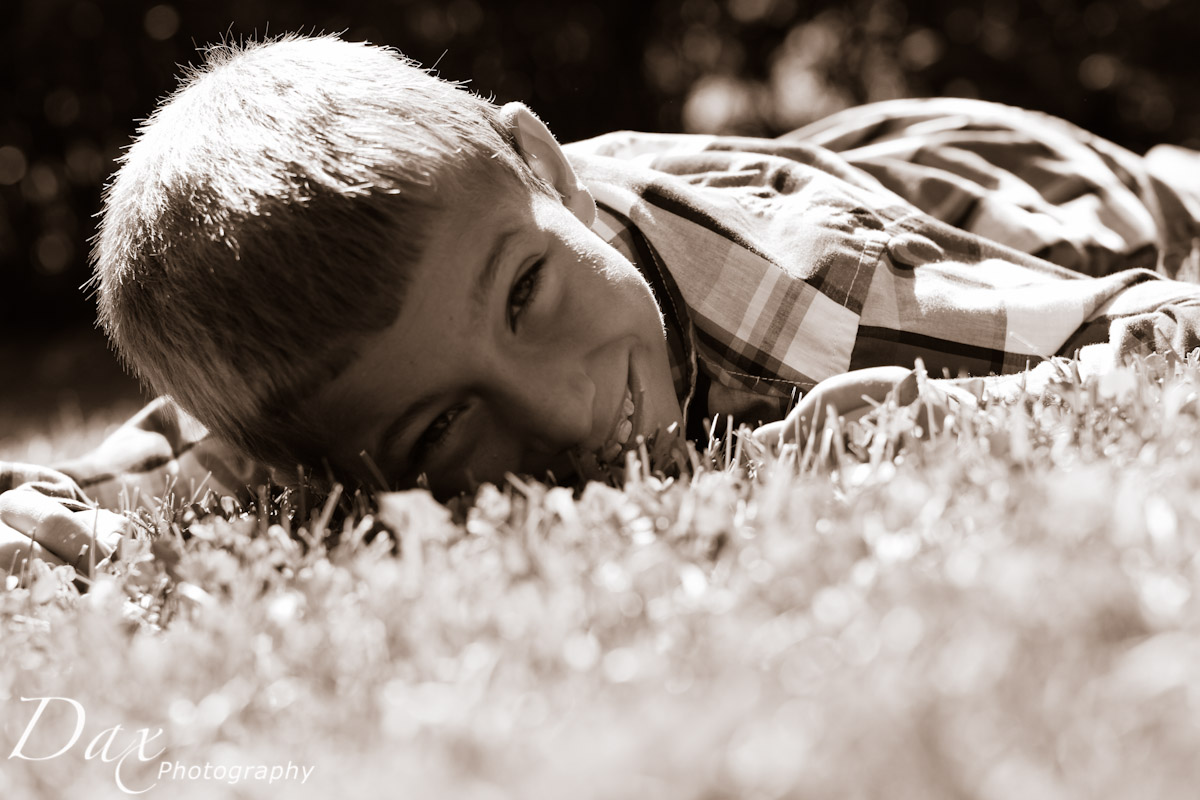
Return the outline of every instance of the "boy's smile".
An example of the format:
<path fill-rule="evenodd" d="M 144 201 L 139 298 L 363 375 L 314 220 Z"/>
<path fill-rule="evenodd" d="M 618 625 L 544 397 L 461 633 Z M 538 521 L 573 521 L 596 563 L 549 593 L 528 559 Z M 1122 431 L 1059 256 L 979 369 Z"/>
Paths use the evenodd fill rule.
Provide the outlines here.
<path fill-rule="evenodd" d="M 504 188 L 461 192 L 457 207 L 437 213 L 421 259 L 408 270 L 404 304 L 394 324 L 364 341 L 357 358 L 315 397 L 308 409 L 328 433 L 325 448 L 340 467 L 365 475 L 364 449 L 392 484 L 411 484 L 423 472 L 437 495 L 471 490 L 478 482 L 501 480 L 506 472 L 570 475 L 570 453 L 592 453 L 611 461 L 638 439 L 683 419 L 672 381 L 662 317 L 647 282 L 632 264 L 590 230 L 565 203 L 503 181 Z"/>

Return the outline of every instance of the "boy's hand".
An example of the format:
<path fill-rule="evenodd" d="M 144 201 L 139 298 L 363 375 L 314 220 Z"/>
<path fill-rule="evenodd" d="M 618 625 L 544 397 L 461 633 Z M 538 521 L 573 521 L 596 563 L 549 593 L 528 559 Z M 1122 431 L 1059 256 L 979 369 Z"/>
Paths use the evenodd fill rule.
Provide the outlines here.
<path fill-rule="evenodd" d="M 906 405 L 916 399 L 918 388 L 915 371 L 901 367 L 886 366 L 853 371 L 824 380 L 803 397 L 800 403 L 783 420 L 762 425 L 753 434 L 755 440 L 764 446 L 777 449 L 786 444 L 805 444 L 812 430 L 820 430 L 824 425 L 828 409 L 832 408 L 836 414 L 848 421 L 858 419 L 886 400 L 889 393 L 896 391 L 898 405 Z"/>
<path fill-rule="evenodd" d="M 99 563 L 109 556 L 131 524 L 124 516 L 102 509 L 73 511 L 54 498 L 29 489 L 16 489 L 0 494 L 0 574 L 21 574 L 27 557 L 40 558 L 52 565 L 67 564 L 88 575 L 90 565 Z"/>
<path fill-rule="evenodd" d="M 916 422 L 925 431 L 940 428 L 953 403 L 975 403 L 978 395 L 968 388 L 943 381 L 922 380 L 923 371 L 892 366 L 884 366 L 853 371 L 827 379 L 814 387 L 788 415 L 784 420 L 760 426 L 752 435 L 759 444 L 777 450 L 785 444 L 806 444 L 812 430 L 820 431 L 824 426 L 829 409 L 846 421 L 858 420 L 891 398 L 898 407 L 908 406 L 921 398 L 923 402 Z"/>

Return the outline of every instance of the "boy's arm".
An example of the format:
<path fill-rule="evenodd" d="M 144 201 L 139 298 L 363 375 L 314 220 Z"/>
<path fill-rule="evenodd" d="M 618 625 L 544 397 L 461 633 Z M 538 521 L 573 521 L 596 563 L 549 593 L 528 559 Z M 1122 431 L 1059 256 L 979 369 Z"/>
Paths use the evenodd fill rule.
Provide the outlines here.
<path fill-rule="evenodd" d="M 182 503 L 196 502 L 210 490 L 246 499 L 249 487 L 268 480 L 267 470 L 208 434 L 203 426 L 166 397 L 160 397 L 149 404 L 110 436 L 94 450 L 79 458 L 55 466 L 68 476 L 92 499 L 105 508 L 152 508 L 157 500 L 171 493 Z"/>
<path fill-rule="evenodd" d="M 1058 356 L 1077 357 L 1077 372 L 1085 377 L 1104 373 L 1133 356 L 1169 353 L 1182 357 L 1200 348 L 1200 286 L 1166 279 L 1142 270 L 1101 279 L 1113 283 L 1123 279 L 1130 284 L 1119 290 L 1084 323 L 1060 350 Z M 783 420 L 763 425 L 754 432 L 755 439 L 766 447 L 805 442 L 812 429 L 820 430 L 829 411 L 848 420 L 859 418 L 890 397 L 902 407 L 918 399 L 917 371 L 897 366 L 882 366 L 855 370 L 825 380 L 816 385 Z M 1017 389 L 1037 394 L 1060 375 L 1059 364 L 1047 359 L 1025 373 L 970 379 L 928 379 L 921 426 L 937 425 L 955 403 L 973 404 L 979 395 L 1010 398 Z M 1137 282 L 1138 272 L 1146 279 Z M 935 420 L 924 417 L 933 413 Z"/>
<path fill-rule="evenodd" d="M 828 147 L 925 212 L 952 225 L 1088 275 L 1106 275 L 1126 268 L 1144 267 L 1174 278 L 1200 280 L 1200 253 L 1193 251 L 1193 241 L 1200 233 L 1200 184 L 1192 180 L 1200 170 L 1200 154 L 1178 148 L 1155 148 L 1144 158 L 1053 116 L 998 104 L 953 97 L 889 101 L 848 109 L 785 136 Z"/>
<path fill-rule="evenodd" d="M 54 564 L 67 563 L 84 572 L 110 555 L 120 537 L 130 532 L 129 519 L 117 511 L 153 508 L 160 499 L 172 493 L 180 504 L 196 502 L 210 490 L 246 499 L 247 488 L 267 480 L 267 471 L 208 435 L 206 430 L 167 399 L 159 397 L 91 452 L 55 468 L 0 462 L 0 574 L 21 574 L 30 554 Z"/>

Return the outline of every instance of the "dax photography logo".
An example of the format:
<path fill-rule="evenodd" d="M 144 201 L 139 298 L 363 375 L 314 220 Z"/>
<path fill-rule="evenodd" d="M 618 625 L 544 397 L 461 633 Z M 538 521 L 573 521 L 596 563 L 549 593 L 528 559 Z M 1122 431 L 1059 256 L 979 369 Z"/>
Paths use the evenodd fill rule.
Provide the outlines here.
<path fill-rule="evenodd" d="M 172 760 L 160 760 L 167 748 L 158 741 L 164 734 L 163 728 L 128 729 L 118 723 L 91 736 L 83 747 L 82 756 L 85 761 L 97 760 L 112 765 L 115 784 L 124 793 L 134 795 L 142 794 L 156 787 L 161 780 L 192 780 L 217 781 L 233 785 L 243 781 L 264 781 L 268 783 L 297 780 L 305 784 L 316 767 L 296 765 L 290 761 L 285 765 L 241 764 L 237 765 L 215 764 L 191 765 Z M 37 702 L 37 707 L 8 758 L 35 762 L 52 761 L 76 750 L 84 736 L 86 724 L 86 711 L 81 703 L 69 697 L 48 696 L 44 697 L 20 697 L 21 702 Z M 50 737 L 42 733 L 31 744 L 31 737 L 42 721 L 43 715 L 54 704 L 51 715 L 74 713 L 74 728 L 69 736 L 55 738 L 58 732 L 51 723 Z M 128 782 L 131 775 L 145 772 L 136 766 L 159 760 L 156 782 L 141 788 L 131 788 Z M 55 739 L 47 746 L 47 738 Z"/>
<path fill-rule="evenodd" d="M 59 758 L 73 749 L 83 736 L 86 722 L 86 713 L 82 704 L 72 698 L 62 697 L 21 697 L 21 702 L 39 702 L 37 708 L 9 756 L 10 760 L 16 758 L 31 761 L 49 761 Z M 106 764 L 113 764 L 114 778 L 118 789 L 129 794 L 141 794 L 154 786 L 133 790 L 126 784 L 123 770 L 131 755 L 136 761 L 144 763 L 154 760 L 165 752 L 165 748 L 149 752 L 157 739 L 163 735 L 163 729 L 140 728 L 135 731 L 129 731 L 119 724 L 98 732 L 88 742 L 83 751 L 84 760 L 91 761 L 97 759 Z M 26 752 L 27 744 L 48 706 L 55 702 L 68 704 L 75 713 L 74 731 L 58 749 L 48 753 L 36 754 Z"/>

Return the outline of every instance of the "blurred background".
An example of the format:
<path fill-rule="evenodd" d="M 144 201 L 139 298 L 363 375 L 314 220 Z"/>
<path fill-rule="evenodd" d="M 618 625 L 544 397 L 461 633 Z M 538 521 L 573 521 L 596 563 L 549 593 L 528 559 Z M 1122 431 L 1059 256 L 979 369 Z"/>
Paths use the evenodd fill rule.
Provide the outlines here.
<path fill-rule="evenodd" d="M 79 287 L 88 278 L 87 252 L 103 183 L 136 126 L 175 85 L 180 64 L 198 63 L 197 46 L 291 31 L 342 32 L 346 38 L 393 45 L 450 80 L 470 80 L 474 90 L 500 101 L 525 100 L 567 141 L 619 128 L 775 135 L 856 103 L 907 96 L 948 95 L 979 97 L 1052 112 L 1140 152 L 1159 141 L 1200 147 L 1200 65 L 1197 58 L 1200 5 L 1192 0 L 933 0 L 911 5 L 893 0 L 344 0 L 0 0 L 0 293 L 0 457 L 4 438 L 60 418 L 87 416 L 97 407 L 133 410 L 141 399 L 91 327 L 93 307 Z"/>

